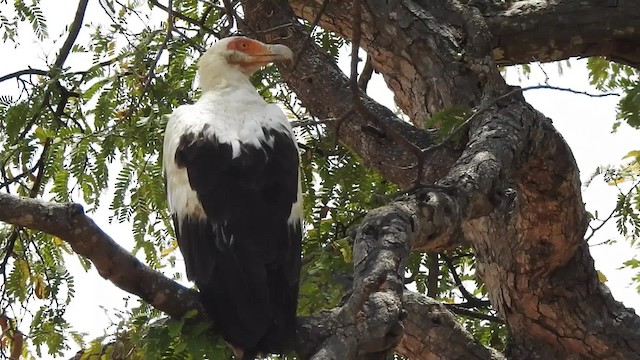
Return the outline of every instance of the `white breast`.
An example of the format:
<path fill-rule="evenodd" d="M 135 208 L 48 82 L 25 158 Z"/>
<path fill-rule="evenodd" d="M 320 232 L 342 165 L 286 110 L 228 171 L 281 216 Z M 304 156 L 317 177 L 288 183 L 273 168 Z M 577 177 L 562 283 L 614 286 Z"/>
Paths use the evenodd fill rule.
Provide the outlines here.
<path fill-rule="evenodd" d="M 217 91 L 205 92 L 195 104 L 180 106 L 172 113 L 166 127 L 163 149 L 163 165 L 167 181 L 167 191 L 169 208 L 172 214 L 177 214 L 179 221 L 186 218 L 205 220 L 206 215 L 196 193 L 190 186 L 186 168 L 179 168 L 175 162 L 175 155 L 181 136 L 190 133 L 199 134 L 208 125 L 207 132 L 209 136 L 216 136 L 219 142 L 232 144 L 233 157 L 240 156 L 241 144 L 250 144 L 256 146 L 271 145 L 265 138 L 262 128 L 266 126 L 292 133 L 290 124 L 280 108 L 275 105 L 267 104 L 255 91 L 252 87 L 248 89 L 242 87 L 233 89 L 227 88 Z M 299 219 L 300 201 L 293 205 L 290 221 Z"/>

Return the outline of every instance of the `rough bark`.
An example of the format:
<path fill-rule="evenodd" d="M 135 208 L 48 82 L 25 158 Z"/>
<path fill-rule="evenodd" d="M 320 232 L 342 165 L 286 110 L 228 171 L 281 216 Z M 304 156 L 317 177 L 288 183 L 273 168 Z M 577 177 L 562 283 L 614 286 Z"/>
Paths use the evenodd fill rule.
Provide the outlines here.
<path fill-rule="evenodd" d="M 173 317 L 180 318 L 188 311 L 195 309 L 200 314 L 205 314 L 196 292 L 181 285 L 145 265 L 123 248 L 101 229 L 85 214 L 82 206 L 78 204 L 61 204 L 0 193 L 0 221 L 44 232 L 58 237 L 68 242 L 76 253 L 85 257 L 93 263 L 100 275 L 125 291 L 138 296 L 148 303 Z"/>
<path fill-rule="evenodd" d="M 480 344 L 467 333 L 449 311 L 439 302 L 419 294 L 405 291 L 402 304 L 409 315 L 403 322 L 405 327 L 405 335 L 395 351 L 410 359 L 490 359 L 495 360 L 504 359 L 503 355 L 496 351 Z"/>
<path fill-rule="evenodd" d="M 436 184 L 454 188 L 453 192 L 426 191 L 422 199 L 442 199 L 435 208 L 446 213 L 439 233 L 462 234 L 476 252 L 479 272 L 486 284 L 492 303 L 506 322 L 512 335 L 509 355 L 515 358 L 639 358 L 637 344 L 640 340 L 638 316 L 618 304 L 598 281 L 583 235 L 587 221 L 580 194 L 580 184 L 576 165 L 569 148 L 547 119 L 533 109 L 517 93 L 511 96 L 492 59 L 492 41 L 487 23 L 479 10 L 453 1 L 433 1 L 427 2 L 370 0 L 363 3 L 363 45 L 377 71 L 382 73 L 405 113 L 418 125 L 432 114 L 454 105 L 485 109 L 469 127 L 469 140 L 460 156 L 454 150 L 442 148 L 448 159 L 458 157 L 455 162 L 442 162 L 435 153 L 429 160 L 427 173 L 435 174 Z M 350 108 L 350 97 L 344 95 L 346 79 L 327 58 L 310 46 L 293 69 L 282 69 L 283 76 L 315 117 L 339 117 Z M 285 43 L 296 51 L 304 40 L 304 28 L 292 23 L 284 34 L 267 31 L 292 19 L 284 2 L 246 1 L 249 27 L 269 40 Z M 394 159 L 362 146 L 364 129 L 378 122 L 354 116 L 349 119 L 353 131 L 340 132 L 340 139 L 370 163 L 379 164 L 384 175 Z M 348 38 L 353 35 L 352 1 L 330 1 L 319 21 L 322 26 Z M 322 2 L 292 0 L 291 4 L 299 15 L 312 22 Z M 425 229 L 435 222 L 428 215 L 417 219 Z M 365 101 L 372 110 L 379 105 Z M 314 82 L 304 81 L 314 75 Z M 394 122 L 385 115 L 385 121 Z"/>
<path fill-rule="evenodd" d="M 640 8 L 635 1 L 605 0 L 579 1 L 563 0 L 550 2 L 536 1 L 510 1 L 500 2 L 484 0 L 472 1 L 482 12 L 490 31 L 493 35 L 493 55 L 497 64 L 506 65 L 527 63 L 533 61 L 552 61 L 566 59 L 570 57 L 603 56 L 620 63 L 640 68 L 640 33 L 637 25 L 640 21 Z"/>
<path fill-rule="evenodd" d="M 103 277 L 122 289 L 141 298 L 156 308 L 175 318 L 180 318 L 187 312 L 196 308 L 201 315 L 203 309 L 196 292 L 186 288 L 145 265 L 119 245 L 87 216 L 79 204 L 61 204 L 0 193 L 0 221 L 41 231 L 61 238 L 69 243 L 75 252 L 89 259 Z M 357 272 L 356 281 L 361 292 L 360 299 L 368 300 L 366 304 L 352 303 L 344 307 L 320 312 L 311 316 L 299 318 L 297 350 L 302 358 L 310 358 L 322 350 L 326 343 L 345 344 L 355 342 L 369 350 L 382 344 L 385 349 L 399 340 L 397 336 L 401 335 L 399 319 L 401 309 L 397 300 L 384 289 L 369 300 L 367 295 L 380 284 L 394 288 L 394 294 L 399 288 L 401 263 L 382 261 L 377 267 L 365 265 Z M 371 226 L 363 228 L 360 242 L 355 255 L 368 264 L 388 257 L 403 258 L 389 253 L 407 253 L 410 242 L 405 238 L 410 233 L 412 210 L 402 205 L 389 205 L 368 216 Z M 442 353 L 441 344 L 455 338 L 464 347 L 455 349 L 456 353 L 490 354 L 490 350 L 471 340 L 469 335 L 455 323 L 453 314 L 417 294 L 404 293 L 406 318 L 419 319 L 433 307 L 438 308 L 438 324 L 427 328 L 408 328 L 406 334 L 414 334 L 414 339 L 423 339 L 424 332 L 428 331 L 433 342 L 422 340 L 420 347 L 421 354 Z M 344 320 L 349 318 L 349 311 L 356 311 L 359 316 L 376 319 L 373 324 L 394 323 L 393 332 L 388 334 L 384 328 L 366 327 L 361 323 Z M 396 229 L 382 230 L 379 222 L 384 219 L 397 223 Z M 409 351 L 415 352 L 418 342 L 414 342 Z M 194 320 L 210 320 L 198 315 Z M 483 359 L 500 359 L 500 357 L 479 357 Z M 390 274 L 396 274 L 396 277 L 386 278 Z M 343 359 L 339 352 L 336 359 Z M 326 358 L 319 354 L 315 358 Z M 380 280 L 380 274 L 386 277 Z"/>

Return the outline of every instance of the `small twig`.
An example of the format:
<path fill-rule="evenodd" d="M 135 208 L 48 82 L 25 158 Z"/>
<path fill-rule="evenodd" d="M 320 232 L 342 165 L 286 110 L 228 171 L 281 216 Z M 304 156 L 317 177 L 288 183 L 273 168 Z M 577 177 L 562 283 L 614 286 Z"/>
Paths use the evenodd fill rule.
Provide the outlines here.
<path fill-rule="evenodd" d="M 123 120 L 129 120 L 131 116 L 135 113 L 146 95 L 152 82 L 155 77 L 155 69 L 160 59 L 162 54 L 166 48 L 170 39 L 172 38 L 173 28 L 173 21 L 174 13 L 172 8 L 173 0 L 168 0 L 167 17 L 167 27 L 165 36 L 147 73 L 145 81 L 142 88 L 142 92 L 133 106 L 127 110 L 126 115 Z"/>
<path fill-rule="evenodd" d="M 13 250 L 19 234 L 22 228 L 17 226 L 13 228 L 13 229 L 7 240 L 7 245 L 4 250 L 5 254 L 4 258 L 0 264 L 0 272 L 4 274 L 5 272 L 5 268 L 7 264 L 9 259 L 13 253 Z"/>
<path fill-rule="evenodd" d="M 205 53 L 206 49 L 192 40 L 193 39 L 178 29 L 174 26 L 173 32 L 176 33 L 185 41 L 195 49 L 201 53 Z"/>
<path fill-rule="evenodd" d="M 289 27 L 295 26 L 295 24 L 290 22 L 291 23 L 286 23 L 282 24 L 269 28 L 261 30 L 252 29 L 250 33 L 257 34 L 264 34 L 272 32 L 278 30 L 286 28 L 291 28 Z"/>
<path fill-rule="evenodd" d="M 621 204 L 633 191 L 637 190 L 640 185 L 640 182 L 636 182 L 636 184 L 631 187 L 628 192 L 624 193 L 621 192 L 622 198 L 616 205 L 614 209 L 610 213 L 606 219 L 602 221 L 602 223 L 595 227 L 588 226 L 592 231 L 590 235 L 585 238 L 586 243 L 590 241 L 590 240 L 595 234 L 598 231 L 612 219 L 614 215 L 620 208 Z M 595 247 L 597 245 L 590 245 Z"/>
<path fill-rule="evenodd" d="M 36 69 L 28 68 L 30 69 L 25 69 L 8 74 L 0 77 L 0 82 L 2 82 L 25 75 L 31 75 L 48 76 L 49 72 L 44 70 Z"/>
<path fill-rule="evenodd" d="M 220 33 L 222 34 L 220 35 L 227 36 L 230 34 L 230 30 L 234 27 L 235 23 L 235 12 L 229 0 L 223 0 L 224 8 L 226 13 L 228 17 L 228 23 L 224 26 L 222 27 L 224 31 Z"/>
<path fill-rule="evenodd" d="M 546 89 L 555 90 L 573 93 L 574 94 L 583 95 L 596 98 L 602 97 L 615 96 L 621 96 L 617 93 L 607 93 L 595 94 L 583 91 L 571 89 L 572 88 L 561 87 L 549 85 L 537 85 L 525 87 L 513 90 L 513 91 L 495 99 L 498 101 L 508 96 L 512 95 L 512 93 L 522 92 L 531 90 L 542 89 Z"/>
<path fill-rule="evenodd" d="M 483 300 L 477 298 L 467 290 L 464 286 L 460 277 L 455 269 L 455 266 L 453 262 L 446 254 L 442 253 L 441 256 L 445 262 L 452 276 L 457 287 L 466 301 L 466 306 L 471 307 L 480 307 L 487 306 L 488 301 Z"/>
<path fill-rule="evenodd" d="M 428 265 L 427 288 L 427 296 L 431 298 L 437 298 L 439 291 L 438 285 L 439 281 L 440 270 L 439 261 L 439 253 L 430 253 L 427 255 Z"/>
<path fill-rule="evenodd" d="M 498 317 L 473 311 L 459 307 L 457 304 L 446 304 L 445 302 L 444 306 L 451 311 L 456 314 L 463 316 L 470 317 L 482 320 L 486 320 L 495 323 L 504 324 L 504 320 L 503 320 Z"/>
<path fill-rule="evenodd" d="M 324 0 L 319 10 L 310 26 L 310 31 L 308 36 L 302 44 L 296 53 L 293 60 L 292 69 L 295 69 L 299 61 L 301 55 L 305 50 L 311 41 L 313 37 L 313 33 L 317 26 L 322 16 L 326 10 L 329 0 Z"/>
<path fill-rule="evenodd" d="M 30 197 L 33 198 L 37 197 L 37 196 L 40 191 L 44 177 L 46 159 L 48 151 L 52 143 L 52 138 L 47 138 L 43 147 L 41 155 L 36 165 L 38 172 L 36 176 L 32 187 L 29 194 Z"/>
<path fill-rule="evenodd" d="M 546 85 L 536 85 L 514 89 L 489 101 L 484 103 L 474 111 L 472 115 L 467 118 L 463 123 L 449 133 L 445 139 L 440 142 L 422 150 L 423 156 L 445 145 L 455 136 L 479 115 L 490 108 L 498 102 L 515 94 L 530 90 L 543 89 L 548 89 L 568 92 L 593 97 L 619 96 L 620 95 L 615 93 L 593 94 L 582 91 L 575 90 L 568 88 Z M 424 156 L 418 164 L 418 168 L 421 169 L 424 162 Z"/>
<path fill-rule="evenodd" d="M 364 67 L 362 71 L 358 80 L 358 84 L 359 88 L 363 91 L 366 91 L 368 84 L 372 77 L 374 69 L 373 68 L 372 62 L 372 58 L 368 53 L 365 63 Z"/>
<path fill-rule="evenodd" d="M 119 60 L 120 60 L 122 56 L 118 55 L 119 56 L 113 57 L 114 58 L 104 60 L 100 62 L 96 63 L 86 70 L 73 72 L 72 74 L 77 75 L 81 75 L 81 81 L 84 81 L 84 77 L 90 72 L 95 69 L 102 67 L 109 66 L 115 63 Z"/>
<path fill-rule="evenodd" d="M 544 77 L 544 82 L 547 86 L 548 85 L 550 78 L 546 71 L 542 65 L 542 63 L 536 59 L 536 63 L 540 71 L 543 73 Z"/>
<path fill-rule="evenodd" d="M 340 119 L 338 118 L 326 118 L 324 119 L 315 119 L 299 120 L 291 121 L 290 123 L 292 127 L 301 127 L 314 125 L 323 124 L 331 122 L 337 121 Z"/>
<path fill-rule="evenodd" d="M 164 39 L 159 48 L 155 58 L 148 71 L 142 95 L 143 96 L 145 95 L 148 87 L 155 76 L 155 69 L 160 59 L 162 54 L 166 48 L 169 42 L 172 37 L 173 23 L 174 14 L 172 6 L 173 0 L 168 0 L 167 21 L 167 27 Z"/>
<path fill-rule="evenodd" d="M 197 27 L 201 30 L 203 30 L 208 33 L 213 35 L 218 38 L 221 37 L 219 33 L 207 27 L 202 23 L 197 20 L 190 17 L 180 12 L 176 11 L 172 9 L 171 0 L 168 6 L 162 5 L 156 0 L 150 0 L 150 3 L 157 7 L 166 12 L 171 12 L 172 16 L 177 18 Z"/>

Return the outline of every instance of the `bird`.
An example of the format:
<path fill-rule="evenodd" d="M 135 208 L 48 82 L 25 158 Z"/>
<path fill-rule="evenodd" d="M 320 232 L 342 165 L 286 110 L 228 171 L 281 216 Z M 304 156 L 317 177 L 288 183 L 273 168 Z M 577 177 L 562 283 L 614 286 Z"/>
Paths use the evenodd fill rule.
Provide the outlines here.
<path fill-rule="evenodd" d="M 295 336 L 297 303 L 299 287 L 303 223 L 299 149 L 290 123 L 279 106 L 265 102 L 250 81 L 250 76 L 261 67 L 276 61 L 291 61 L 293 53 L 286 45 L 268 44 L 242 36 L 233 36 L 216 41 L 198 60 L 198 73 L 201 91 L 199 99 L 193 103 L 179 106 L 170 115 L 166 126 L 162 153 L 168 203 L 178 244 L 185 262 L 187 278 L 197 285 L 205 311 L 239 359 L 248 360 L 268 354 L 282 354 L 292 347 Z"/>

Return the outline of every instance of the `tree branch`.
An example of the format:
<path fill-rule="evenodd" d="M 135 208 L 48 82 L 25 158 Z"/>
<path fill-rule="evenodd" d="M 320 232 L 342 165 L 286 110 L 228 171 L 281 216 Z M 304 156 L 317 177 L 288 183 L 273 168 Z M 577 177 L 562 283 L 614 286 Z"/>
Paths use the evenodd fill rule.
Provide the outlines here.
<path fill-rule="evenodd" d="M 443 259 L 447 265 L 457 287 L 466 301 L 465 305 L 469 307 L 485 307 L 491 304 L 488 301 L 477 298 L 470 293 L 464 286 L 461 279 L 456 270 L 456 268 L 453 262 L 445 253 L 441 254 Z"/>
<path fill-rule="evenodd" d="M 546 118 L 526 104 L 521 94 L 507 86 L 491 59 L 491 38 L 488 26 L 479 10 L 460 2 L 432 3 L 392 0 L 386 1 L 364 0 L 362 24 L 353 21 L 352 2 L 330 2 L 319 25 L 352 39 L 356 26 L 362 26 L 362 45 L 372 57 L 375 69 L 381 73 L 393 91 L 398 104 L 417 126 L 437 112 L 455 105 L 478 109 L 465 129 L 464 150 L 458 157 L 452 145 L 436 147 L 438 154 L 430 154 L 425 171 L 437 185 L 415 194 L 420 229 L 437 229 L 434 237 L 464 238 L 476 252 L 478 273 L 484 281 L 493 306 L 509 326 L 515 348 L 532 349 L 547 357 L 565 358 L 571 354 L 594 358 L 631 357 L 638 350 L 627 339 L 638 339 L 639 318 L 615 304 L 611 296 L 600 287 L 588 250 L 582 240 L 587 221 L 581 197 L 577 167 L 568 147 Z M 281 68 L 282 75 L 314 117 L 321 118 L 334 117 L 352 108 L 351 94 L 342 90 L 350 84 L 323 55 L 308 51 L 293 72 Z M 355 116 L 345 123 L 340 135 L 342 141 L 391 181 L 407 181 L 392 169 L 408 157 L 398 156 L 386 163 L 387 155 L 375 152 L 386 144 L 380 137 L 364 140 L 366 130 L 377 123 L 366 116 Z M 291 20 L 286 4 L 279 2 L 268 19 L 247 11 L 247 22 L 257 28 L 272 28 Z M 308 19 L 314 18 L 321 1 L 290 0 L 298 13 Z M 363 102 L 379 121 L 396 127 L 396 118 L 376 109 L 377 105 L 363 96 Z M 299 41 L 296 28 L 292 26 L 286 38 L 266 33 L 267 40 L 282 42 L 294 48 Z M 429 133 L 412 134 L 398 126 L 401 134 L 425 150 L 437 142 L 422 146 Z M 583 294 L 582 306 L 576 306 L 576 299 L 561 294 Z M 443 160 L 442 156 L 456 156 L 454 161 Z M 623 323 L 615 322 L 617 318 L 629 319 Z M 443 193 L 437 187 L 453 189 Z"/>
<path fill-rule="evenodd" d="M 370 291 L 371 295 L 362 308 L 353 315 L 342 308 L 322 311 L 316 314 L 298 319 L 298 338 L 296 350 L 302 359 L 349 359 L 357 355 L 357 349 L 367 352 L 384 351 L 393 347 L 399 341 L 402 334 L 400 302 L 409 297 L 405 305 L 413 322 L 422 319 L 433 319 L 429 313 L 444 320 L 439 323 L 434 322 L 430 328 L 410 328 L 406 331 L 412 338 L 412 344 L 419 338 L 423 354 L 437 353 L 441 359 L 457 359 L 458 353 L 475 353 L 490 354 L 494 352 L 473 341 L 468 334 L 452 320 L 453 316 L 438 303 L 430 304 L 428 299 L 416 294 L 402 293 L 402 279 L 398 272 L 409 250 L 412 234 L 421 230 L 411 230 L 413 210 L 400 203 L 374 210 L 368 215 L 358 233 L 354 254 L 356 263 L 356 289 Z M 61 204 L 0 193 L 0 221 L 41 231 L 61 238 L 68 242 L 76 253 L 89 259 L 103 277 L 122 289 L 141 298 L 149 304 L 175 318 L 179 318 L 192 309 L 199 311 L 195 321 L 207 320 L 196 291 L 188 289 L 145 265 L 121 247 L 89 218 L 79 204 Z M 441 347 L 453 339 L 460 342 L 460 347 Z M 482 355 L 478 359 L 502 359 L 494 356 Z M 316 352 L 321 348 L 327 351 Z"/>
<path fill-rule="evenodd" d="M 481 9 L 490 31 L 493 35 L 493 56 L 497 63 L 503 65 L 522 64 L 534 61 L 555 61 L 576 57 L 603 56 L 620 63 L 640 68 L 640 35 L 634 30 L 640 21 L 640 10 L 634 3 L 625 1 L 598 1 L 594 0 L 577 3 L 571 0 L 562 0 L 551 3 L 540 3 L 535 6 L 527 6 L 525 1 L 498 2 L 489 0 L 474 0 L 473 4 Z"/>
<path fill-rule="evenodd" d="M 101 276 L 120 288 L 143 299 L 151 305 L 173 317 L 180 318 L 189 310 L 196 309 L 201 319 L 204 313 L 196 292 L 182 286 L 142 263 L 119 245 L 108 235 L 101 230 L 90 218 L 85 215 L 82 206 L 78 204 L 59 204 L 0 193 L 0 221 L 45 232 L 67 241 L 75 252 L 89 259 L 95 266 Z"/>
<path fill-rule="evenodd" d="M 34 69 L 30 68 L 29 69 L 25 69 L 8 74 L 0 77 L 0 82 L 2 82 L 25 75 L 33 75 L 46 76 L 49 74 L 48 71 L 38 69 Z"/>
<path fill-rule="evenodd" d="M 69 34 L 59 52 L 54 65 L 54 69 L 61 69 L 70 53 L 82 27 L 83 21 L 87 5 L 89 0 L 80 0 L 76 11 L 74 19 L 71 24 L 69 30 Z"/>
<path fill-rule="evenodd" d="M 404 321 L 405 329 L 405 335 L 396 350 L 400 354 L 411 360 L 456 359 L 501 360 L 506 358 L 495 350 L 484 346 L 472 337 L 457 321 L 455 316 L 440 302 L 413 292 L 404 291 L 403 304 L 408 315 Z"/>

